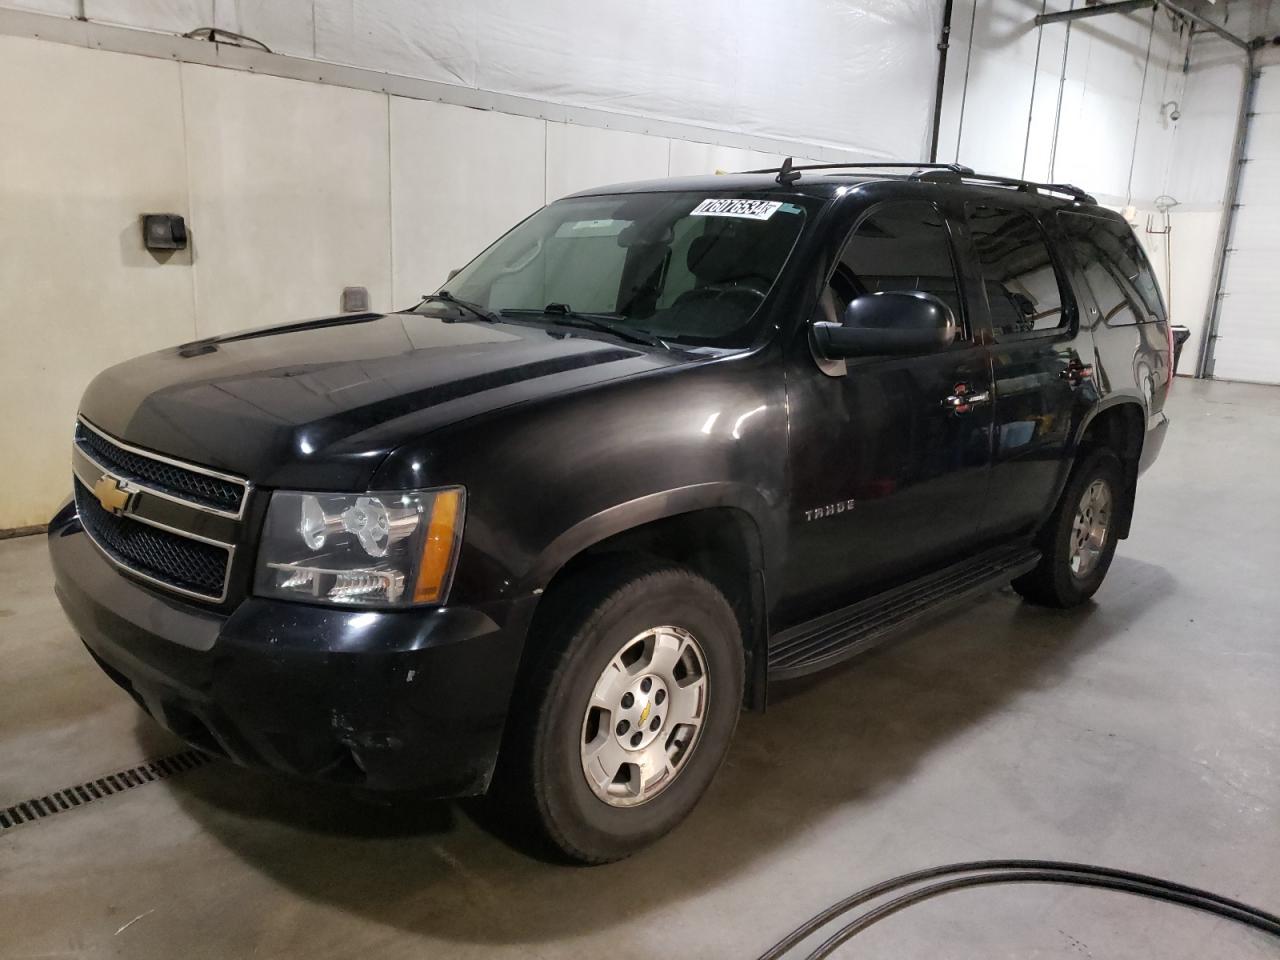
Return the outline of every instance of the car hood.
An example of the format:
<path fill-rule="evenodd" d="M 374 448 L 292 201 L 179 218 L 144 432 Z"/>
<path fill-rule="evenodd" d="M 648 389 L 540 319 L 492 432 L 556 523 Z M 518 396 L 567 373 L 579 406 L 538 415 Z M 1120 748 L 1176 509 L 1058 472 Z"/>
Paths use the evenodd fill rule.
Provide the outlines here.
<path fill-rule="evenodd" d="M 512 405 L 679 363 L 680 355 L 621 343 L 609 337 L 512 323 L 454 322 L 438 314 L 396 313 L 326 318 L 204 340 L 142 356 L 106 370 L 91 383 L 82 401 L 81 414 L 101 430 L 141 447 L 247 477 L 260 485 L 363 490 L 381 461 L 399 445 L 439 427 Z"/>

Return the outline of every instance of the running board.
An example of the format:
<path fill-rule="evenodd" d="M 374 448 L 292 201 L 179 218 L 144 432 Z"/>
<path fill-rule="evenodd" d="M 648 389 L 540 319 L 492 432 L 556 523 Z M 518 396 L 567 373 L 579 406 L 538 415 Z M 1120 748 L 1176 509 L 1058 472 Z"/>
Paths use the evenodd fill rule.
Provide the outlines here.
<path fill-rule="evenodd" d="M 902 629 L 939 614 L 947 608 L 999 588 L 1035 567 L 1040 558 L 1039 550 L 1023 545 L 996 548 L 828 614 L 785 630 L 771 637 L 768 655 L 769 680 L 783 680 L 809 674 L 845 660 L 877 644 Z"/>

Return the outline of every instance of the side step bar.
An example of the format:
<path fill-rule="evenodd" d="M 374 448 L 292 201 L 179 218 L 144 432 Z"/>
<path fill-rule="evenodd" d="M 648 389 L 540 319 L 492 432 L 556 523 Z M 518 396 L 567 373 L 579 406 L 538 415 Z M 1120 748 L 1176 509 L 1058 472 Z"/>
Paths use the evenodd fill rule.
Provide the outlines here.
<path fill-rule="evenodd" d="M 935 616 L 947 608 L 999 588 L 1035 567 L 1040 558 L 1040 551 L 1024 545 L 997 548 L 778 633 L 771 637 L 768 654 L 769 680 L 783 680 L 803 676 L 850 658 L 909 626 Z"/>

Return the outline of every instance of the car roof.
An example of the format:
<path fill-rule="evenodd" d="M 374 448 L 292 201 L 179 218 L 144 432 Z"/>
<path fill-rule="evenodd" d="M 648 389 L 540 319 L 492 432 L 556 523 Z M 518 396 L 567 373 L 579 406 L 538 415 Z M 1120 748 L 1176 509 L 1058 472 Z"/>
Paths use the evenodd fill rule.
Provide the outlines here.
<path fill-rule="evenodd" d="M 808 169 L 796 167 L 799 179 L 784 186 L 777 182 L 778 170 L 663 178 L 598 186 L 569 195 L 574 198 L 634 193 L 685 192 L 713 194 L 776 191 L 828 200 L 849 192 L 850 188 L 870 183 L 908 183 L 918 180 L 911 173 L 869 172 L 864 170 Z M 961 191 L 967 195 L 990 197 L 1014 195 L 1044 206 L 1084 211 L 1111 219 L 1122 219 L 1119 214 L 1097 204 L 1095 200 L 1077 188 L 1066 185 L 1049 185 L 978 175 L 972 180 L 955 175 L 950 179 L 943 173 L 930 181 L 946 189 Z"/>
<path fill-rule="evenodd" d="M 814 196 L 826 199 L 837 195 L 837 188 L 875 180 L 892 179 L 881 175 L 853 174 L 832 174 L 823 172 L 803 171 L 800 179 L 784 188 L 777 182 L 777 170 L 760 173 L 732 173 L 664 178 L 598 186 L 570 195 L 576 197 L 649 192 L 703 192 L 710 193 L 760 191 L 785 189 L 789 193 Z"/>

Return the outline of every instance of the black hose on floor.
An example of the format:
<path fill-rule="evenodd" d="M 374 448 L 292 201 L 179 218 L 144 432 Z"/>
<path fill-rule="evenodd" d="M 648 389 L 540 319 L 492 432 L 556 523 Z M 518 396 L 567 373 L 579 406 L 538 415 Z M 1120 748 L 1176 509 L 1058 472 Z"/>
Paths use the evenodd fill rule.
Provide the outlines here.
<path fill-rule="evenodd" d="M 951 864 L 913 872 L 870 886 L 836 903 L 806 921 L 761 955 L 759 960 L 778 960 L 800 943 L 847 912 L 887 894 L 928 881 L 934 881 L 869 910 L 841 926 L 809 954 L 806 960 L 824 960 L 846 941 L 877 922 L 912 905 L 957 889 L 988 885 L 1028 882 L 1078 885 L 1123 892 L 1185 906 L 1232 920 L 1280 938 L 1280 917 L 1247 904 L 1206 891 L 1148 875 L 1086 864 L 1041 860 L 985 860 Z"/>

